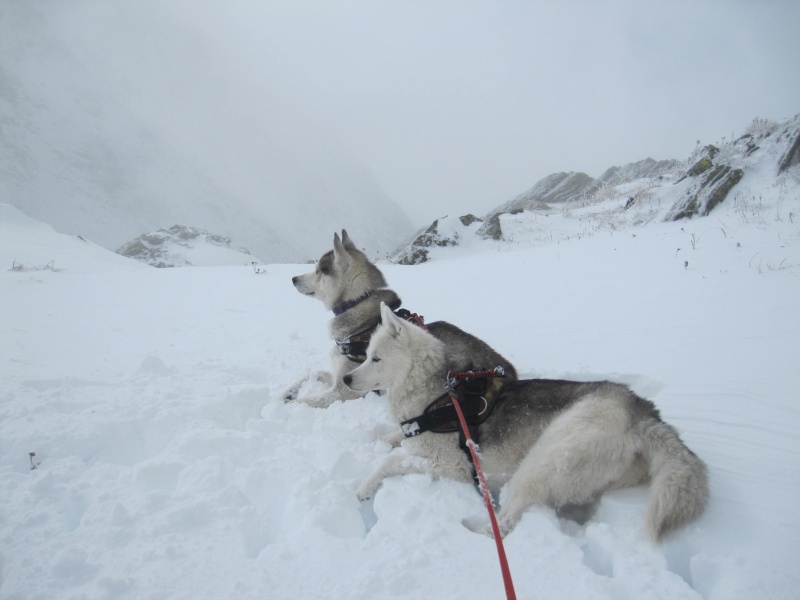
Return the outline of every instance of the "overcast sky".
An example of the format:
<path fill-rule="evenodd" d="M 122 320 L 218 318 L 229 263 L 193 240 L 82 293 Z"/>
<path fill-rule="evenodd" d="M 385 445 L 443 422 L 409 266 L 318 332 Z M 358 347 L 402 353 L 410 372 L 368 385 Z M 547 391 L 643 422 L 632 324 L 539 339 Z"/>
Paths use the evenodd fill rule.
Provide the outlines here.
<path fill-rule="evenodd" d="M 708 144 L 741 132 L 756 117 L 782 120 L 800 111 L 800 4 L 797 0 L 588 2 L 487 0 L 483 1 L 244 1 L 161 0 L 135 3 L 105 2 L 95 15 L 73 10 L 73 19 L 80 20 L 120 42 L 110 53 L 153 43 L 141 31 L 158 19 L 174 38 L 163 48 L 173 56 L 162 78 L 203 95 L 212 86 L 196 84 L 208 62 L 229 73 L 224 85 L 240 80 L 270 96 L 282 115 L 291 114 L 298 136 L 313 144 L 315 130 L 325 130 L 364 163 L 387 193 L 403 207 L 418 227 L 443 214 L 484 213 L 528 188 L 542 177 L 557 171 L 583 171 L 598 177 L 607 167 L 643 159 L 687 158 L 698 140 Z M 254 110 L 250 102 L 229 110 Z"/>

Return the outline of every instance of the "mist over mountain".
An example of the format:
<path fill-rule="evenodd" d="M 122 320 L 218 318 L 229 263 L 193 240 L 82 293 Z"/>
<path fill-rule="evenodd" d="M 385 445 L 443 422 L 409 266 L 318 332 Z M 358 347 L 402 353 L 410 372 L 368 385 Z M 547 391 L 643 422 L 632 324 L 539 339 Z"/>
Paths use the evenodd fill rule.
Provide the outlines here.
<path fill-rule="evenodd" d="M 330 245 L 331 232 L 346 226 L 369 252 L 392 249 L 413 230 L 409 218 L 383 191 L 372 175 L 311 115 L 248 78 L 167 6 L 144 11 L 117 5 L 85 4 L 80 12 L 60 4 L 0 3 L 0 198 L 65 233 L 79 234 L 113 251 L 142 234 L 175 225 L 201 228 L 233 240 L 263 261 L 292 261 L 315 257 Z"/>

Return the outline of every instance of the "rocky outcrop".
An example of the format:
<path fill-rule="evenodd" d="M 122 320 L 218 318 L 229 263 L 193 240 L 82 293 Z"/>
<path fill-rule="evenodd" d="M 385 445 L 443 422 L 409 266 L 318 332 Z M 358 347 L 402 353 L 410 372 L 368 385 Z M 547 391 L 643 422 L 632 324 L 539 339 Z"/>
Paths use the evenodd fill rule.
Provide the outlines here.
<path fill-rule="evenodd" d="M 779 124 L 763 119 L 755 119 L 742 136 L 718 146 L 708 145 L 698 149 L 688 161 L 691 165 L 676 183 L 689 179 L 690 183 L 682 197 L 676 202 L 667 214 L 667 220 L 676 220 L 698 216 L 705 216 L 728 197 L 732 189 L 744 178 L 748 168 L 766 163 L 774 165 L 775 173 L 779 175 L 800 163 L 800 114 L 794 118 Z"/>
<path fill-rule="evenodd" d="M 210 233 L 203 229 L 179 225 L 175 225 L 167 229 L 160 229 L 154 232 L 144 234 L 122 246 L 117 250 L 118 254 L 161 268 L 197 265 L 197 261 L 192 262 L 191 255 L 196 254 L 203 246 L 209 246 L 229 251 L 231 256 L 242 255 L 225 262 L 232 264 L 248 264 L 248 257 L 252 260 L 250 253 L 246 248 L 235 247 L 230 238 Z"/>
<path fill-rule="evenodd" d="M 693 185 L 685 196 L 672 208 L 667 220 L 679 220 L 685 218 L 690 218 L 696 215 L 705 216 L 715 207 L 725 199 L 730 191 L 742 178 L 745 172 L 741 169 L 734 169 L 727 165 L 719 165 L 705 164 L 708 159 L 703 159 L 703 168 L 698 175 L 693 176 L 698 178 L 697 183 Z"/>
<path fill-rule="evenodd" d="M 432 248 L 458 245 L 464 234 L 469 230 L 473 230 L 475 225 L 483 221 L 471 214 L 457 218 L 445 217 L 436 220 L 427 228 L 413 238 L 411 242 L 405 245 L 392 257 L 392 261 L 398 264 L 409 265 L 421 264 L 429 260 L 429 253 Z"/>
<path fill-rule="evenodd" d="M 478 235 L 486 239 L 503 240 L 503 235 L 500 217 L 504 214 L 517 214 L 523 210 L 534 211 L 546 211 L 552 209 L 551 205 L 561 205 L 581 202 L 593 197 L 603 188 L 641 179 L 660 178 L 675 171 L 681 163 L 674 160 L 655 161 L 652 157 L 622 166 L 612 166 L 596 179 L 582 172 L 554 173 L 540 180 L 529 190 L 491 212 L 486 216 L 484 224 L 478 231 Z"/>
<path fill-rule="evenodd" d="M 794 166 L 800 164 L 800 114 L 794 118 L 794 120 L 779 134 L 788 140 L 787 149 L 779 162 L 778 174 L 782 173 Z"/>
<path fill-rule="evenodd" d="M 606 170 L 597 180 L 607 185 L 615 185 L 644 178 L 655 178 L 660 179 L 677 171 L 680 167 L 682 163 L 676 160 L 665 160 L 657 161 L 648 157 L 646 159 L 625 165 L 621 167 L 614 166 Z"/>

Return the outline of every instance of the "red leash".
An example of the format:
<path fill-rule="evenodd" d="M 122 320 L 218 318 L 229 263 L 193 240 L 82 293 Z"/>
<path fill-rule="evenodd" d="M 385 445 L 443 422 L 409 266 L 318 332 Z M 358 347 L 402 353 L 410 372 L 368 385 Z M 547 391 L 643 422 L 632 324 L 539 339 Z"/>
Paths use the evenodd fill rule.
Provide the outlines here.
<path fill-rule="evenodd" d="M 466 439 L 466 444 L 471 454 L 479 484 L 490 519 L 504 583 L 506 594 L 508 600 L 517 600 L 505 552 L 503 543 L 492 502 L 491 496 L 481 468 L 476 445 L 471 436 L 454 388 L 455 379 L 471 378 L 483 378 L 492 377 L 504 374 L 503 369 L 499 367 L 493 370 L 473 372 L 448 372 L 448 391 L 456 411 Z"/>
<path fill-rule="evenodd" d="M 489 515 L 503 578 L 506 594 L 508 600 L 517 600 L 506 556 L 502 538 L 497 521 L 490 493 L 480 466 L 479 458 L 475 443 L 471 436 L 454 388 L 456 380 L 472 378 L 487 378 L 506 375 L 502 367 L 496 367 L 495 369 L 480 371 L 460 371 L 448 372 L 447 381 L 447 388 L 458 416 L 461 427 L 466 439 L 466 444 L 470 452 L 486 507 Z M 427 331 L 423 317 L 413 312 L 405 318 Z"/>

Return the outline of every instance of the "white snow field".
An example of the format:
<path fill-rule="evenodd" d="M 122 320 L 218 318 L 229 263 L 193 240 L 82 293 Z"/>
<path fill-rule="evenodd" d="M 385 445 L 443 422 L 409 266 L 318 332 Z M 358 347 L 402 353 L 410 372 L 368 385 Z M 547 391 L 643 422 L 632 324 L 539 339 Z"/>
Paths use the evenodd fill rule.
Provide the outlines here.
<path fill-rule="evenodd" d="M 354 489 L 391 448 L 375 439 L 392 429 L 385 398 L 374 394 L 325 409 L 282 403 L 280 393 L 300 376 L 328 366 L 327 314 L 321 304 L 296 293 L 290 277 L 310 270 L 311 265 L 268 265 L 260 275 L 250 267 L 156 269 L 128 260 L 36 222 L 7 205 L 0 205 L 0 595 L 5 600 L 103 599 L 504 598 L 494 542 L 461 523 L 488 520 L 481 498 L 470 485 L 416 475 L 388 479 L 370 503 L 359 504 Z M 584 525 L 558 519 L 550 508 L 531 508 L 504 541 L 518 598 L 773 600 L 799 598 L 800 581 L 800 203 L 796 176 L 755 199 L 742 190 L 707 217 L 673 223 L 639 219 L 639 226 L 614 220 L 622 199 L 546 216 L 526 213 L 513 216 L 514 242 L 482 242 L 432 252 L 433 260 L 417 267 L 381 266 L 407 307 L 431 321 L 446 319 L 487 340 L 516 364 L 522 376 L 616 380 L 653 400 L 686 442 L 709 466 L 713 494 L 705 515 L 657 547 L 647 541 L 644 528 L 646 487 L 606 494 L 596 514 Z"/>

